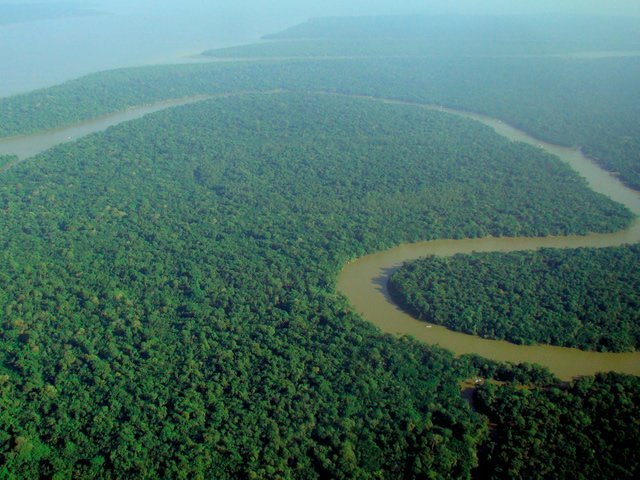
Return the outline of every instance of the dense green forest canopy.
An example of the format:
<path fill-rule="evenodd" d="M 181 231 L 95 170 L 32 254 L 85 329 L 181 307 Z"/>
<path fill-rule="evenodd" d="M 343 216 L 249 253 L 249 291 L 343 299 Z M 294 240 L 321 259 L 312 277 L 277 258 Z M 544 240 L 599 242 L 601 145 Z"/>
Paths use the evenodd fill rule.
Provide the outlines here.
<path fill-rule="evenodd" d="M 608 170 L 616 172 L 630 185 L 640 189 L 640 97 L 637 93 L 637 80 L 640 76 L 640 57 L 596 58 L 463 56 L 439 57 L 429 58 L 380 58 L 277 61 L 267 60 L 226 64 L 183 65 L 120 70 L 95 74 L 54 87 L 0 100 L 0 136 L 7 136 L 47 129 L 84 120 L 139 104 L 193 95 L 256 90 L 286 89 L 296 91 L 325 90 L 343 93 L 389 97 L 409 101 L 440 104 L 482 113 L 499 118 L 544 140 L 569 146 L 579 146 Z M 383 42 L 398 53 L 408 46 L 403 39 Z M 306 49 L 326 48 L 318 43 L 305 40 Z M 291 56 L 284 45 L 279 46 L 285 50 L 269 56 Z M 367 42 L 357 44 L 365 52 L 371 48 Z M 247 54 L 252 57 L 263 54 L 256 51 Z"/>
<path fill-rule="evenodd" d="M 16 161 L 17 157 L 13 155 L 0 155 L 0 171 L 4 168 L 5 168 L 10 164 Z"/>
<path fill-rule="evenodd" d="M 483 450 L 482 466 L 477 473 L 478 478 L 505 479 L 523 478 L 532 479 L 564 478 L 579 479 L 610 479 L 637 478 L 640 474 L 640 456 L 637 447 L 640 443 L 640 378 L 614 374 L 600 374 L 595 377 L 580 379 L 565 388 L 554 387 L 525 389 L 514 386 L 498 386 L 487 383 L 477 390 L 475 402 L 477 410 L 486 415 L 494 425 L 494 441 Z"/>
<path fill-rule="evenodd" d="M 524 145 L 509 143 L 481 124 L 417 108 L 323 95 L 276 94 L 225 98 L 168 110 L 53 149 L 2 174 L 0 185 L 0 342 L 0 471 L 5 477 L 144 478 L 351 478 L 468 478 L 477 461 L 476 448 L 487 436 L 486 425 L 459 396 L 458 381 L 494 369 L 480 360 L 456 360 L 443 350 L 385 336 L 357 317 L 334 291 L 335 274 L 347 259 L 398 243 L 441 236 L 561 233 L 583 229 L 616 229 L 630 219 L 627 211 L 592 191 L 556 159 Z M 548 378 L 534 369 L 524 369 L 512 378 Z M 571 201 L 553 182 L 571 183 Z"/>
<path fill-rule="evenodd" d="M 410 100 L 433 102 L 499 117 L 545 140 L 570 146 L 580 146 L 607 169 L 619 173 L 622 179 L 634 188 L 640 188 L 640 102 L 636 85 L 640 67 L 640 35 L 636 18 L 606 17 L 544 16 L 444 16 L 316 18 L 265 38 L 276 40 L 255 44 L 208 51 L 204 54 L 215 57 L 260 58 L 291 58 L 390 57 L 382 59 L 383 70 L 362 78 L 378 78 L 381 84 L 406 82 L 401 88 L 391 88 L 391 92 L 409 92 Z M 616 51 L 631 51 L 636 57 L 615 58 Z M 378 88 L 372 85 L 360 89 L 362 93 Z M 406 57 L 406 62 L 393 62 L 394 57 Z"/>
<path fill-rule="evenodd" d="M 431 256 L 405 265 L 390 277 L 389 288 L 394 299 L 418 318 L 467 333 L 519 343 L 540 343 L 609 351 L 640 350 L 640 245 L 632 245 L 625 247 L 594 249 L 544 249 L 537 251 L 505 253 L 478 253 L 448 257 Z"/>

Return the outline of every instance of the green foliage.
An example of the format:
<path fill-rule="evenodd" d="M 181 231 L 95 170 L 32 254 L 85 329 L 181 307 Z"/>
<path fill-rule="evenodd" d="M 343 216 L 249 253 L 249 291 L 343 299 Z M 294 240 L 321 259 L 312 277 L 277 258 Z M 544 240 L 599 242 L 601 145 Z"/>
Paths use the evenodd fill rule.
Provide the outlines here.
<path fill-rule="evenodd" d="M 640 164 L 637 160 L 640 149 L 640 96 L 636 95 L 636 81 L 640 76 L 640 58 L 612 58 L 598 59 L 479 57 L 459 58 L 435 57 L 431 58 L 294 61 L 152 67 L 119 70 L 90 75 L 55 87 L 0 100 L 0 137 L 52 128 L 88 119 L 131 106 L 184 96 L 253 90 L 286 89 L 300 91 L 324 90 L 352 94 L 379 96 L 426 103 L 437 103 L 487 114 L 505 120 L 541 139 L 570 146 L 579 146 L 606 168 L 619 173 L 622 180 L 640 189 Z"/>
<path fill-rule="evenodd" d="M 475 403 L 479 411 L 485 414 L 495 426 L 492 439 L 486 447 L 478 477 L 500 479 L 526 478 L 531 479 L 560 478 L 585 479 L 636 479 L 640 474 L 640 457 L 637 446 L 640 442 L 640 378 L 616 374 L 600 374 L 594 377 L 580 379 L 565 388 L 526 389 L 486 384 L 477 390 Z"/>
<path fill-rule="evenodd" d="M 527 146 L 508 142 L 481 125 L 449 115 L 414 108 L 322 95 L 280 94 L 218 99 L 161 112 L 55 148 L 4 173 L 0 185 L 0 460 L 6 476 L 18 478 L 276 478 L 468 478 L 487 428 L 459 396 L 458 381 L 477 367 L 442 350 L 384 336 L 354 314 L 334 291 L 335 274 L 347 259 L 397 243 L 440 236 L 565 232 L 585 229 L 615 229 L 628 221 L 629 212 L 587 189 L 586 185 L 555 159 Z M 548 185 L 572 184 L 572 200 Z M 542 192 L 535 199 L 526 193 L 531 189 Z"/>
<path fill-rule="evenodd" d="M 11 155 L 0 155 L 0 171 L 2 170 L 12 163 L 18 160 L 17 156 Z"/>
<path fill-rule="evenodd" d="M 390 277 L 389 288 L 395 300 L 418 318 L 467 333 L 508 340 L 517 343 L 543 343 L 594 350 L 615 351 L 640 349 L 640 245 L 600 249 L 543 249 L 535 252 L 491 253 L 478 253 L 448 257 L 427 257 L 405 265 Z"/>
<path fill-rule="evenodd" d="M 465 372 L 464 377 L 468 379 L 473 378 L 491 379 L 500 382 L 505 382 L 518 385 L 527 385 L 546 386 L 560 382 L 547 368 L 536 364 L 523 363 L 516 365 L 509 363 L 493 361 L 474 354 L 468 354 L 460 357 L 458 364 L 461 369 Z"/>
<path fill-rule="evenodd" d="M 356 92 L 364 94 L 381 94 L 396 97 L 401 94 L 405 100 L 441 103 L 498 117 L 524 129 L 541 139 L 570 146 L 582 146 L 585 152 L 608 170 L 615 172 L 633 188 L 640 189 L 640 121 L 640 96 L 636 95 L 640 66 L 640 58 L 614 58 L 618 52 L 639 51 L 640 39 L 635 19 L 557 16 L 410 16 L 387 17 L 347 17 L 316 18 L 265 38 L 275 41 L 208 51 L 203 54 L 215 57 L 258 58 L 350 58 L 349 65 L 359 57 L 368 58 L 360 68 L 364 86 L 356 73 L 353 82 L 337 83 L 324 87 L 341 90 L 358 86 Z M 599 58 L 602 52 L 610 52 L 613 58 Z M 378 69 L 376 73 L 368 72 L 369 68 Z M 326 65 L 336 72 L 336 65 Z"/>
<path fill-rule="evenodd" d="M 504 141 L 487 128 L 453 117 L 413 108 L 329 96 L 286 94 L 223 99 L 163 112 L 57 148 L 2 174 L 0 189 L 0 478 L 469 478 L 478 461 L 477 447 L 489 437 L 486 423 L 459 397 L 459 380 L 476 376 L 511 382 L 550 386 L 554 378 L 540 367 L 503 365 L 471 355 L 456 359 L 440 349 L 382 335 L 356 315 L 334 291 L 335 275 L 347 259 L 403 242 L 445 237 L 565 234 L 615 230 L 629 224 L 630 212 L 591 191 L 565 165 L 533 148 Z M 281 35 L 289 40 L 215 53 L 219 55 L 326 56 L 367 56 L 361 60 L 271 61 L 126 69 L 95 74 L 48 89 L 0 100 L 1 137 L 61 126 L 144 103 L 195 95 L 283 89 L 300 92 L 324 91 L 448 105 L 501 118 L 543 139 L 582 148 L 630 184 L 640 186 L 638 130 L 640 61 L 635 57 L 606 59 L 424 56 L 473 48 L 475 54 L 615 48 L 630 31 L 623 26 L 613 33 L 591 22 L 592 46 L 565 28 L 547 44 L 534 37 L 504 38 L 525 32 L 512 24 L 463 26 L 459 36 L 401 25 L 372 42 L 375 20 L 320 20 L 321 41 L 299 42 L 300 31 Z M 485 385 L 476 402 L 497 426 L 497 441 L 480 450 L 481 471 L 496 478 L 531 477 L 534 473 L 583 478 L 637 478 L 638 379 L 602 376 L 578 381 L 568 389 L 525 390 Z M 562 270 L 597 299 L 607 302 L 605 266 L 627 262 L 627 274 L 637 265 L 637 249 L 618 249 L 599 253 L 567 252 L 557 260 L 579 262 Z M 611 330 L 598 323 L 597 335 L 580 338 L 600 349 L 637 345 L 637 321 L 629 311 Z M 537 252 L 540 267 L 555 252 Z M 522 269 L 528 281 L 540 274 Z M 550 267 L 544 279 L 557 282 Z M 628 307 L 634 296 L 622 289 Z"/>

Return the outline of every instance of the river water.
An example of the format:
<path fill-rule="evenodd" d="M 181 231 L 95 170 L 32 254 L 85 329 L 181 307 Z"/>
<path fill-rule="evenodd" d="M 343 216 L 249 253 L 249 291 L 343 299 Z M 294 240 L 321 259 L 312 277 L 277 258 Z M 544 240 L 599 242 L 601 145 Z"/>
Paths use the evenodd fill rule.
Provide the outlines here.
<path fill-rule="evenodd" d="M 414 318 L 403 311 L 393 302 L 387 289 L 388 277 L 405 262 L 427 255 L 449 256 L 459 253 L 529 250 L 545 247 L 564 248 L 617 246 L 640 241 L 640 219 L 636 219 L 628 229 L 610 234 L 591 234 L 584 236 L 544 237 L 512 237 L 451 240 L 447 239 L 407 244 L 360 258 L 347 264 L 338 277 L 337 289 L 347 297 L 354 308 L 365 319 L 388 333 L 410 335 L 429 344 L 437 344 L 458 354 L 474 353 L 493 360 L 536 363 L 547 367 L 558 377 L 565 380 L 578 376 L 610 371 L 640 375 L 640 352 L 624 353 L 587 352 L 578 349 L 543 345 L 526 346 L 513 344 L 505 341 L 491 340 L 452 331 L 442 326 L 432 325 Z M 475 120 L 491 127 L 498 133 L 513 141 L 519 141 L 534 145 L 559 157 L 585 178 L 591 188 L 625 205 L 636 215 L 640 214 L 640 195 L 622 184 L 616 177 L 604 171 L 578 150 L 542 142 L 498 120 L 475 114 L 432 105 L 425 108 L 447 112 Z"/>
<path fill-rule="evenodd" d="M 578 236 L 520 237 L 485 238 L 454 240 L 444 239 L 404 245 L 363 257 L 347 264 L 338 277 L 337 289 L 347 297 L 354 308 L 368 321 L 379 327 L 382 331 L 394 334 L 407 334 L 430 344 L 437 344 L 458 354 L 474 353 L 490 359 L 504 361 L 537 363 L 547 367 L 560 378 L 567 380 L 573 377 L 607 371 L 614 371 L 640 375 L 640 352 L 626 353 L 585 352 L 577 349 L 544 345 L 526 346 L 459 333 L 415 319 L 398 308 L 391 299 L 387 290 L 387 278 L 405 262 L 427 255 L 452 255 L 460 253 L 527 250 L 545 247 L 563 248 L 615 246 L 640 242 L 640 219 L 636 219 L 628 229 L 613 233 Z M 578 150 L 542 142 L 498 120 L 477 114 L 449 109 L 435 105 L 418 105 L 405 102 L 359 97 L 389 103 L 411 105 L 458 115 L 478 121 L 493 128 L 498 133 L 513 141 L 519 141 L 534 145 L 561 158 L 585 178 L 591 188 L 625 205 L 635 214 L 640 216 L 640 195 L 622 184 L 615 176 L 604 171 Z M 200 101 L 210 96 L 201 96 L 172 100 L 136 107 L 72 126 L 32 135 L 0 139 L 0 154 L 16 154 L 21 161 L 58 144 L 75 140 L 80 137 L 170 107 Z M 236 92 L 228 95 L 240 95 L 253 92 Z"/>
<path fill-rule="evenodd" d="M 150 104 L 136 106 L 72 125 L 28 135 L 24 135 L 0 138 L 0 155 L 13 155 L 18 157 L 18 162 L 3 167 L 0 171 L 5 170 L 18 163 L 57 145 L 74 141 L 89 134 L 103 131 L 110 127 L 129 121 L 141 118 L 148 114 L 164 110 L 168 108 L 194 103 L 209 99 L 258 93 L 254 91 L 241 91 L 239 92 L 225 93 L 213 95 L 200 95 L 161 101 Z M 262 94 L 269 94 L 278 93 L 278 90 L 258 92 Z"/>
<path fill-rule="evenodd" d="M 56 145 L 74 141 L 88 134 L 105 130 L 109 127 L 128 121 L 140 118 L 145 115 L 172 107 L 196 102 L 208 98 L 207 96 L 197 96 L 180 99 L 174 99 L 136 107 L 79 123 L 68 127 L 64 127 L 29 135 L 0 138 L 0 154 L 17 156 L 18 160 L 22 161 L 46 150 Z"/>

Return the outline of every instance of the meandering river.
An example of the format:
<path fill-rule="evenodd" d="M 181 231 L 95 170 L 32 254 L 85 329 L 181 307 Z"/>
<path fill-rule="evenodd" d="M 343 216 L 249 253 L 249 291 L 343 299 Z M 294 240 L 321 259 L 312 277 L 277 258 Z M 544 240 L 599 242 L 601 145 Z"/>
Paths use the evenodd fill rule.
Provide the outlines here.
<path fill-rule="evenodd" d="M 148 114 L 174 107 L 198 102 L 203 100 L 258 93 L 263 94 L 270 94 L 279 93 L 281 90 L 270 90 L 268 91 L 248 91 L 234 92 L 211 95 L 200 95 L 167 100 L 133 107 L 72 125 L 27 135 L 0 138 L 0 155 L 14 155 L 18 157 L 18 161 L 0 168 L 0 172 L 57 145 L 74 141 L 89 134 L 103 131 L 112 126 L 118 125 L 127 121 L 138 119 Z"/>
<path fill-rule="evenodd" d="M 54 146 L 76 140 L 91 133 L 99 132 L 124 122 L 140 118 L 145 115 L 172 107 L 196 102 L 209 98 L 208 96 L 196 96 L 170 100 L 134 107 L 93 119 L 85 121 L 69 126 L 28 135 L 0 138 L 0 154 L 17 156 L 19 161 L 25 160 Z"/>
<path fill-rule="evenodd" d="M 404 245 L 363 257 L 347 264 L 339 275 L 336 288 L 347 297 L 353 306 L 362 316 L 385 332 L 396 334 L 408 334 L 428 343 L 437 344 L 458 354 L 474 353 L 494 360 L 537 363 L 545 366 L 562 379 L 604 371 L 615 371 L 640 375 L 640 352 L 626 353 L 587 352 L 576 349 L 544 345 L 526 346 L 459 333 L 415 319 L 398 308 L 391 299 L 387 290 L 387 278 L 405 262 L 427 255 L 452 255 L 459 253 L 526 250 L 547 247 L 563 248 L 616 246 L 640 241 L 640 219 L 636 219 L 628 229 L 610 234 L 591 234 L 583 236 L 481 238 L 457 240 L 444 239 Z M 603 170 L 578 150 L 542 142 L 500 121 L 489 117 L 432 105 L 359 97 L 390 103 L 411 105 L 462 116 L 490 126 L 499 134 L 511 140 L 531 144 L 559 157 L 585 178 L 591 188 L 626 206 L 636 215 L 640 215 L 640 194 L 626 187 L 614 176 Z M 197 96 L 136 107 L 68 127 L 31 135 L 0 139 L 0 154 L 16 154 L 21 161 L 54 146 L 163 109 L 211 98 L 207 96 Z M 237 92 L 227 95 L 237 95 L 257 92 Z"/>
<path fill-rule="evenodd" d="M 458 354 L 475 353 L 487 358 L 503 361 L 537 363 L 548 367 L 555 375 L 564 380 L 605 371 L 613 371 L 640 375 L 640 352 L 624 353 L 587 352 L 578 349 L 543 345 L 526 346 L 460 333 L 416 319 L 401 310 L 392 300 L 387 289 L 388 277 L 405 262 L 427 255 L 449 256 L 459 253 L 529 250 L 545 247 L 563 248 L 619 246 L 640 241 L 640 219 L 636 219 L 628 229 L 610 234 L 591 234 L 583 236 L 513 237 L 453 240 L 445 239 L 403 245 L 360 258 L 347 264 L 338 277 L 337 289 L 347 297 L 352 305 L 362 316 L 385 332 L 410 335 L 429 344 L 437 344 Z M 585 178 L 592 189 L 626 205 L 635 215 L 640 215 L 640 195 L 624 185 L 615 177 L 602 169 L 578 150 L 542 142 L 513 127 L 493 118 L 437 106 L 423 106 L 472 119 L 491 127 L 499 134 L 511 140 L 531 144 L 559 157 Z"/>

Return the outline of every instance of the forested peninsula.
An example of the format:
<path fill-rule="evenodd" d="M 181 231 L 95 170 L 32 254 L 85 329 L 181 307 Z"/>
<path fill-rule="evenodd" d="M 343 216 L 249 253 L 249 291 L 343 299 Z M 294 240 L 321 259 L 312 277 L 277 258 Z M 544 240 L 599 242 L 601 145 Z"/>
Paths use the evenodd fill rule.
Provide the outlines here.
<path fill-rule="evenodd" d="M 519 343 L 541 343 L 593 350 L 614 351 L 636 350 L 640 348 L 640 246 L 633 245 L 626 247 L 591 249 L 550 249 L 507 253 L 478 253 L 448 257 L 431 256 L 405 265 L 389 278 L 389 289 L 394 299 L 418 318 L 467 333 Z"/>
<path fill-rule="evenodd" d="M 244 62 L 152 67 L 119 70 L 94 74 L 51 88 L 0 100 L 0 136 L 23 134 L 58 127 L 141 104 L 202 94 L 216 94 L 251 90 L 266 91 L 281 89 L 301 92 L 322 90 L 341 93 L 374 96 L 423 103 L 433 103 L 482 113 L 499 118 L 544 140 L 570 146 L 579 146 L 608 170 L 616 172 L 630 186 L 640 189 L 640 169 L 637 160 L 640 149 L 640 127 L 636 120 L 640 115 L 640 96 L 636 95 L 636 81 L 640 76 L 640 57 L 591 59 L 556 58 L 434 57 L 430 58 L 296 60 Z"/>

